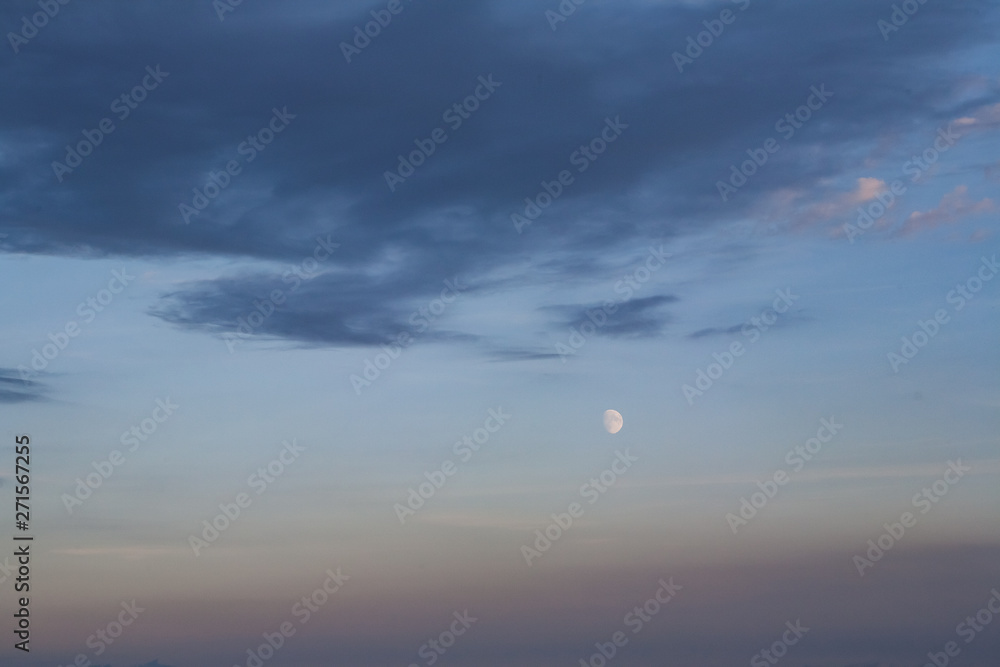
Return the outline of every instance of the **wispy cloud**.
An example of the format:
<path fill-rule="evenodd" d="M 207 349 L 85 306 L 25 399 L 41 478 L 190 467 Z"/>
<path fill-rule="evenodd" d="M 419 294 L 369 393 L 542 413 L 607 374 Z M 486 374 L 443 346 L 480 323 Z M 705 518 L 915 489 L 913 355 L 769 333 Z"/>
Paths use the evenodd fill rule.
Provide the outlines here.
<path fill-rule="evenodd" d="M 945 225 L 954 224 L 965 218 L 992 212 L 997 209 L 995 202 L 988 197 L 974 202 L 968 195 L 968 186 L 961 185 L 944 195 L 937 206 L 925 211 L 914 211 L 894 233 L 898 236 L 910 236 L 918 233 L 935 229 Z"/>
<path fill-rule="evenodd" d="M 20 403 L 46 400 L 47 389 L 39 381 L 31 379 L 22 380 L 17 369 L 5 368 L 0 368 L 0 403 Z"/>

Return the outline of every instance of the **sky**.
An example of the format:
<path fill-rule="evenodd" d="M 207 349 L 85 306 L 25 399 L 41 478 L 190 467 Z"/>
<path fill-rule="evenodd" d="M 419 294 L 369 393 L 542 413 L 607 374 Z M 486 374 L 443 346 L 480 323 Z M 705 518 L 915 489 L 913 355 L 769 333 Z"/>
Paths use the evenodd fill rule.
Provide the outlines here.
<path fill-rule="evenodd" d="M 994 2 L 562 0 L 188 1 L 11 1 L 1 7 L 0 266 L 5 308 L 0 323 L 0 490 L 5 510 L 0 551 L 1 664 L 63 667 L 588 666 L 988 667 L 1000 659 L 999 253 L 1000 8 Z M 15 529 L 16 449 L 27 435 L 30 448 L 30 529 Z M 18 534 L 31 534 L 29 589 L 16 591 Z M 30 612 L 30 653 L 14 647 L 21 596 Z M 621 430 L 605 428 L 606 410 L 621 414 Z"/>

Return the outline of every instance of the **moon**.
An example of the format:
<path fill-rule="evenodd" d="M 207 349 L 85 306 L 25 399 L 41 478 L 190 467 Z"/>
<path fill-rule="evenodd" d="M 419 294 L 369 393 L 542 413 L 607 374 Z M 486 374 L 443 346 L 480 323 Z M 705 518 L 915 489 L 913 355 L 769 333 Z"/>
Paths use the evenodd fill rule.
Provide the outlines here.
<path fill-rule="evenodd" d="M 603 413 L 603 420 L 604 426 L 608 433 L 615 434 L 619 432 L 623 426 L 623 417 L 617 410 L 609 409 Z"/>

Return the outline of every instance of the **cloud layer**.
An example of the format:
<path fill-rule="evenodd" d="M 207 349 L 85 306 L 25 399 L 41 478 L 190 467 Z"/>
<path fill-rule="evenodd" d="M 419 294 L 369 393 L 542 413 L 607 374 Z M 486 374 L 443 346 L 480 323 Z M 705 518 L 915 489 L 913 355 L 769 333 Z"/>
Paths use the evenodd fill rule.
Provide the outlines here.
<path fill-rule="evenodd" d="M 993 118 L 979 111 L 998 99 L 996 88 L 968 95 L 967 81 L 956 80 L 944 57 L 975 48 L 995 36 L 996 17 L 987 2 L 928 6 L 887 45 L 875 27 L 885 8 L 860 0 L 834 4 L 753 3 L 681 74 L 671 56 L 719 12 L 715 6 L 639 3 L 582 6 L 554 31 L 535 3 L 413 3 L 348 63 L 340 47 L 368 17 L 365 11 L 332 10 L 313 2 L 291 9 L 243 4 L 220 22 L 208 6 L 165 7 L 149 3 L 68 7 L 0 69 L 0 80 L 19 94 L 0 127 L 0 226 L 12 251 L 74 255 L 209 255 L 296 263 L 309 254 L 316 235 L 329 235 L 343 247 L 328 269 L 257 332 L 310 344 L 374 345 L 399 331 L 412 304 L 431 299 L 444 276 L 508 271 L 524 259 L 559 252 L 566 258 L 555 279 L 569 282 L 593 270 L 606 250 L 687 234 L 752 214 L 778 193 L 805 190 L 853 171 L 858 149 L 902 128 L 971 113 L 978 124 Z M 186 285 L 166 295 L 153 313 L 185 328 L 224 330 L 268 291 L 274 277 L 258 272 Z M 728 202 L 721 201 L 715 184 L 772 136 L 782 147 Z M 825 86 L 834 96 L 788 139 L 775 123 L 807 102 L 812 86 Z M 573 179 L 520 235 L 510 221 L 564 172 Z M 56 177 L 53 162 L 67 163 L 67 148 L 92 137 L 105 117 L 115 126 L 77 167 Z M 385 178 L 439 129 L 445 140 L 391 191 Z M 658 322 L 647 320 L 604 330 L 606 334 L 661 331 Z M 620 136 L 596 154 L 602 133 L 616 118 Z M 276 112 L 285 124 L 266 145 Z M 21 17 L 8 6 L 2 22 L 13 26 Z M 181 203 L 197 211 L 186 222 Z M 74 65 L 53 70 L 51 60 Z M 113 25 L 96 18 L 114 13 Z"/>

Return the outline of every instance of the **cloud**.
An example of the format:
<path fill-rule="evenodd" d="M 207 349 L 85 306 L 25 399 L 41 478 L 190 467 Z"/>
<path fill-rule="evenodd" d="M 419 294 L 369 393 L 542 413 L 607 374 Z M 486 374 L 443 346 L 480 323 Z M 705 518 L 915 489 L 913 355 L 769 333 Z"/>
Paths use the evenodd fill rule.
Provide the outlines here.
<path fill-rule="evenodd" d="M 731 335 L 740 332 L 744 324 L 740 324 L 725 328 L 710 327 L 698 330 L 686 336 L 691 339 L 698 339 L 708 337 L 726 335 Z"/>
<path fill-rule="evenodd" d="M 964 185 L 960 185 L 953 190 L 945 194 L 935 208 L 924 211 L 914 211 L 896 231 L 895 236 L 910 236 L 920 232 L 932 230 L 945 225 L 954 224 L 964 218 L 995 211 L 997 207 L 992 199 L 987 198 L 977 201 L 972 201 L 968 195 L 968 188 Z"/>
<path fill-rule="evenodd" d="M 403 266 L 392 270 L 388 275 L 327 272 L 302 280 L 294 276 L 260 272 L 192 282 L 163 295 L 162 301 L 151 310 L 152 314 L 179 327 L 199 330 L 230 338 L 287 340 L 311 346 L 375 346 L 390 342 L 405 332 L 423 340 L 476 342 L 478 336 L 445 330 L 439 325 L 447 316 L 450 303 L 462 298 L 465 292 L 475 290 L 458 279 L 458 291 L 450 290 L 444 296 L 452 302 L 443 301 L 439 295 L 456 279 L 421 267 Z M 430 302 L 424 298 L 425 293 L 436 294 Z M 443 311 L 437 308 L 436 301 L 444 305 Z"/>
<path fill-rule="evenodd" d="M 861 177 L 856 179 L 855 188 L 845 192 L 835 192 L 818 197 L 816 192 L 804 190 L 793 192 L 784 191 L 777 193 L 774 201 L 776 210 L 771 217 L 788 218 L 790 229 L 808 227 L 832 221 L 839 223 L 860 205 L 874 198 L 889 187 L 884 180 L 871 177 Z"/>
<path fill-rule="evenodd" d="M 555 352 L 538 349 L 509 348 L 501 350 L 493 351 L 493 361 L 526 361 L 547 360 L 560 358 L 563 356 Z"/>
<path fill-rule="evenodd" d="M 951 56 L 996 38 L 984 16 L 997 9 L 984 0 L 953 7 L 927 5 L 888 51 L 873 26 L 884 12 L 866 0 L 848 0 L 834 5 L 790 2 L 756 3 L 683 74 L 673 68 L 671 57 L 712 13 L 707 6 L 636 1 L 581 7 L 555 35 L 535 2 L 518 1 L 415 3 L 349 64 L 338 47 L 369 14 L 312 2 L 295 9 L 245 2 L 222 23 L 203 7 L 101 1 L 80 7 L 76 21 L 60 16 L 16 56 L 0 63 L 0 81 L 20 95 L 0 124 L 0 230 L 9 251 L 87 257 L 106 255 L 247 258 L 263 262 L 298 261 L 318 234 L 331 234 L 342 247 L 330 263 L 336 277 L 319 279 L 261 328 L 264 335 L 319 344 L 375 345 L 404 325 L 410 303 L 430 300 L 444 274 L 507 275 L 509 287 L 525 254 L 566 256 L 553 281 L 570 284 L 608 250 L 628 250 L 748 217 L 778 191 L 811 193 L 833 179 L 854 176 L 856 150 L 903 126 L 937 127 L 941 114 L 996 105 L 996 99 L 969 100 Z M 270 279 L 252 272 L 171 291 L 150 313 L 191 330 L 221 332 Z M 835 95 L 727 204 L 720 201 L 714 184 L 750 149 L 774 134 L 775 121 L 804 102 L 811 86 L 823 84 Z M 523 234 L 517 234 L 509 218 L 566 169 L 575 179 Z M 51 167 L 107 116 L 116 128 L 60 183 Z M 440 126 L 448 138 L 392 193 L 384 176 Z M 187 225 L 178 211 L 231 159 L 242 169 Z M 111 110 L 113 101 L 142 81 L 147 64 L 170 74 L 124 119 Z M 571 156 L 601 133 L 608 118 L 620 118 L 628 129 L 581 172 Z M 442 114 L 474 92 L 480 76 L 492 75 L 501 86 L 456 128 Z M 250 162 L 239 146 L 284 108 L 295 118 Z M 803 220 L 830 214 L 870 187 L 865 180 L 855 194 L 803 213 Z M 650 333 L 662 322 L 637 322 L 607 329 L 606 335 Z M 6 4 L 0 12 L 4 24 L 19 24 L 20 10 Z M 405 270 L 378 271 L 397 258 Z"/>
<path fill-rule="evenodd" d="M 960 130 L 983 129 L 995 128 L 1000 125 L 1000 103 L 985 105 L 975 109 L 970 115 L 959 118 L 954 121 Z"/>
<path fill-rule="evenodd" d="M 742 332 L 745 327 L 750 326 L 755 329 L 759 326 L 749 320 L 728 326 L 712 326 L 699 329 L 687 335 L 687 339 L 695 340 L 714 337 L 729 337 Z M 767 326 L 767 329 L 784 328 L 813 321 L 814 320 L 800 309 L 798 310 L 790 310 L 779 315 L 774 323 Z M 757 307 L 755 312 L 759 313 L 765 311 L 772 310 L 771 304 Z"/>
<path fill-rule="evenodd" d="M 992 236 L 992 231 L 987 229 L 980 228 L 975 231 L 971 234 L 969 238 L 970 242 L 976 243 L 984 241 Z"/>
<path fill-rule="evenodd" d="M 569 327 L 578 329 L 587 322 L 595 327 L 594 335 L 616 338 L 641 338 L 654 337 L 662 334 L 665 325 L 672 320 L 669 314 L 655 311 L 662 306 L 679 301 L 678 297 L 671 295 L 658 295 L 642 298 L 637 298 L 618 304 L 614 312 L 610 312 L 602 303 L 590 304 L 547 306 L 541 309 L 563 314 L 563 319 L 555 325 L 555 329 L 561 331 Z"/>
<path fill-rule="evenodd" d="M 21 379 L 20 375 L 16 369 L 0 367 L 0 404 L 6 403 L 11 404 L 46 400 L 46 388 L 36 380 Z"/>

